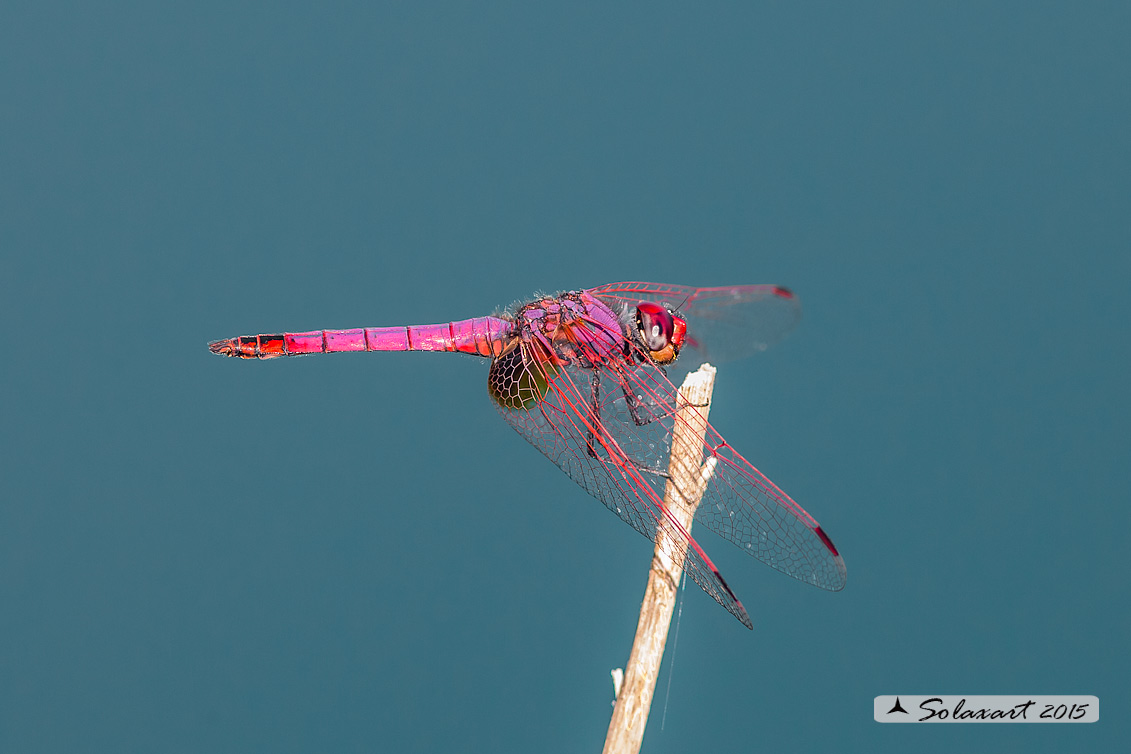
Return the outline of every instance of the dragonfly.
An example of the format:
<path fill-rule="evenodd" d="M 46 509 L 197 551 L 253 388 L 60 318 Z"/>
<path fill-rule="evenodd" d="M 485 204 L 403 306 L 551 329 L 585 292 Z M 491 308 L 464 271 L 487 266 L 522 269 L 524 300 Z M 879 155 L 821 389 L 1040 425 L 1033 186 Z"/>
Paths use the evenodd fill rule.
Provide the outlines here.
<path fill-rule="evenodd" d="M 674 442 L 700 442 L 693 433 L 675 432 L 678 422 L 688 422 L 672 379 L 689 365 L 742 358 L 766 349 L 789 333 L 800 319 L 800 300 L 791 290 L 774 284 L 703 288 L 639 282 L 624 282 L 536 297 L 503 313 L 433 325 L 362 328 L 241 336 L 209 343 L 212 353 L 244 359 L 270 359 L 287 356 L 358 351 L 438 351 L 463 353 L 489 359 L 488 394 L 505 421 L 591 495 L 653 543 L 661 536 L 674 545 L 673 556 L 693 581 L 748 628 L 754 629 L 747 612 L 703 548 L 665 505 L 665 485 L 673 481 L 668 469 Z M 817 521 L 706 424 L 701 448 L 691 448 L 699 458 L 713 459 L 713 470 L 705 485 L 693 520 L 772 568 L 824 590 L 839 591 L 846 584 L 846 568 L 842 556 Z"/>

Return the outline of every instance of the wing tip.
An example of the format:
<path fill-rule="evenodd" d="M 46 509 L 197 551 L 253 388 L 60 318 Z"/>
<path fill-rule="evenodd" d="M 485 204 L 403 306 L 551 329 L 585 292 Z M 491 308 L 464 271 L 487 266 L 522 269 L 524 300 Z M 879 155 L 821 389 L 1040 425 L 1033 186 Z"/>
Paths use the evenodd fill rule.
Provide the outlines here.
<path fill-rule="evenodd" d="M 829 551 L 835 556 L 839 558 L 840 555 L 837 549 L 828 536 L 823 530 L 821 526 L 818 525 L 814 527 L 814 531 Z"/>
<path fill-rule="evenodd" d="M 830 585 L 829 591 L 838 592 L 842 591 L 846 587 L 847 579 L 847 570 L 843 558 L 838 555 L 835 559 L 837 574 L 837 580 Z"/>
<path fill-rule="evenodd" d="M 712 596 L 739 620 L 748 629 L 753 630 L 753 625 L 743 605 L 731 589 L 717 568 L 706 558 L 704 553 L 699 551 L 700 556 L 704 559 L 718 583 L 723 588 L 723 592 L 729 599 L 725 601 L 713 593 Z"/>
<path fill-rule="evenodd" d="M 753 624 L 748 614 L 741 603 L 741 602 L 736 599 L 734 603 L 736 616 L 747 629 L 753 631 Z"/>
<path fill-rule="evenodd" d="M 847 579 L 847 573 L 845 564 L 843 558 L 829 536 L 825 533 L 820 525 L 815 525 L 813 530 L 832 556 L 835 564 L 836 578 L 823 586 L 830 591 L 840 591 L 845 588 Z"/>

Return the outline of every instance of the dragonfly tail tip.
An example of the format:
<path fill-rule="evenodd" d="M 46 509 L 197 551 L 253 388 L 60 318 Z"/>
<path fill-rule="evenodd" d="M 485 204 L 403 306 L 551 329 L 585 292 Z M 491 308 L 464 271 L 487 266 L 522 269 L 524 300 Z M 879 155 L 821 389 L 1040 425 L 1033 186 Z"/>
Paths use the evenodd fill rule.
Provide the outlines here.
<path fill-rule="evenodd" d="M 220 340 L 208 343 L 209 349 L 212 353 L 224 356 L 233 356 L 237 355 L 232 340 L 228 339 L 229 340 Z"/>

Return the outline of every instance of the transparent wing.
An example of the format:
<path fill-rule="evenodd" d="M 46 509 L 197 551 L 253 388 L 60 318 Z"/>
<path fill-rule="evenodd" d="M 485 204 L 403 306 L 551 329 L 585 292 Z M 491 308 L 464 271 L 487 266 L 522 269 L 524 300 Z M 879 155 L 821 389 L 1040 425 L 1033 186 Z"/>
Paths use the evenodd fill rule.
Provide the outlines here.
<path fill-rule="evenodd" d="M 699 586 L 749 628 L 753 627 L 748 614 L 703 550 L 662 505 L 664 476 L 670 447 L 662 447 L 668 432 L 658 418 L 668 413 L 668 406 L 629 406 L 625 395 L 630 383 L 613 371 L 568 366 L 555 369 L 544 398 L 527 409 L 498 408 L 506 421 L 584 489 L 652 542 L 661 532 L 672 545 L 673 558 Z M 638 427 L 632 413 L 649 417 L 648 423 Z"/>
<path fill-rule="evenodd" d="M 565 366 L 548 376 L 546 395 L 527 409 L 500 409 L 505 420 L 584 489 L 651 541 L 661 531 L 678 543 L 677 558 L 686 558 L 685 568 L 697 584 L 750 628 L 745 610 L 697 542 L 665 513 L 663 502 L 675 423 L 683 420 L 676 410 L 676 389 L 661 370 L 646 363 L 631 368 Z M 701 455 L 716 458 L 716 465 L 695 515 L 695 520 L 781 573 L 834 592 L 845 587 L 846 571 L 843 559 L 816 520 L 732 448 L 708 424 Z"/>
<path fill-rule="evenodd" d="M 844 563 L 828 536 L 809 514 L 736 451 L 712 427 L 708 426 L 703 452 L 718 459 L 715 471 L 694 519 L 777 570 L 817 586 L 834 591 L 843 588 L 847 577 Z M 689 344 L 695 349 L 690 356 L 682 354 L 671 374 L 678 375 L 706 360 L 717 362 L 745 356 L 764 349 L 786 336 L 800 320 L 800 304 L 795 294 L 779 285 L 756 285 L 703 288 L 663 284 L 630 282 L 609 284 L 592 290 L 591 294 L 613 308 L 631 306 L 643 300 L 654 301 L 681 311 L 688 321 Z M 674 405 L 675 387 L 662 375 L 641 380 L 641 371 L 656 367 L 642 366 L 628 376 L 638 393 L 656 392 L 651 398 L 656 405 Z M 668 429 L 676 418 L 673 411 L 658 421 Z"/>
<path fill-rule="evenodd" d="M 716 466 L 696 511 L 695 521 L 731 542 L 747 553 L 782 573 L 824 589 L 837 592 L 846 584 L 846 567 L 836 548 L 815 519 L 735 450 L 708 423 L 702 449 L 703 457 L 716 459 Z M 663 441 L 648 444 L 642 463 L 667 468 L 673 427 L 676 421 L 683 421 L 675 410 L 676 389 L 660 368 L 643 364 L 625 375 L 635 393 L 649 406 L 655 427 L 636 427 L 620 421 L 608 431 L 630 434 L 646 434 L 650 437 L 663 436 Z"/>
<path fill-rule="evenodd" d="M 800 300 L 788 289 L 774 285 L 752 285 L 703 288 L 676 285 L 634 282 L 606 284 L 589 292 L 616 310 L 619 305 L 632 306 L 641 301 L 654 301 L 681 312 L 688 322 L 688 342 L 678 362 L 684 367 L 693 369 L 705 361 L 716 363 L 747 357 L 763 350 L 782 339 L 797 326 L 801 315 Z"/>
<path fill-rule="evenodd" d="M 644 362 L 636 366 L 562 367 L 547 377 L 547 394 L 528 409 L 501 409 L 504 419 L 588 492 L 650 540 L 661 530 L 682 543 L 679 556 L 686 556 L 688 572 L 701 587 L 745 623 L 745 611 L 697 543 L 664 515 L 663 500 L 675 423 L 682 420 L 676 410 L 676 389 L 661 369 Z M 736 451 L 708 424 L 701 455 L 717 461 L 695 515 L 695 521 L 730 541 L 745 552 L 784 574 L 827 590 L 842 590 L 846 581 L 846 565 L 828 536 L 808 513 Z"/>

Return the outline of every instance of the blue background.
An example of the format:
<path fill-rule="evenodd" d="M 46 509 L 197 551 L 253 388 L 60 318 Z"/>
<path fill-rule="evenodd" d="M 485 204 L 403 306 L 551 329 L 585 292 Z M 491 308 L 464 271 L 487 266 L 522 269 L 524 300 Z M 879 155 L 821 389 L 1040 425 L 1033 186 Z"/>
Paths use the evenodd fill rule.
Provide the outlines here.
<path fill-rule="evenodd" d="M 485 393 L 486 363 L 446 354 L 377 354 L 245 363 L 210 356 L 205 342 L 244 333 L 435 322 L 480 315 L 532 294 L 632 278 L 699 285 L 775 282 L 797 290 L 806 314 L 796 334 L 761 357 L 721 367 L 711 416 L 719 432 L 821 520 L 848 562 L 848 589 L 831 595 L 778 575 L 707 532 L 701 537 L 755 620 L 752 634 L 694 587 L 686 593 L 665 728 L 660 732 L 665 672 L 643 751 L 1115 751 L 1128 734 L 1128 373 L 1130 128 L 1127 3 L 784 3 L 584 5 L 370 3 L 7 4 L 0 30 L 0 312 L 6 336 L 0 376 L 0 749 L 7 751 L 599 751 L 611 710 L 610 670 L 627 659 L 651 548 L 501 422 Z M 892 693 L 1098 694 L 1102 721 L 1088 726 L 888 726 L 871 721 L 872 697 Z"/>

